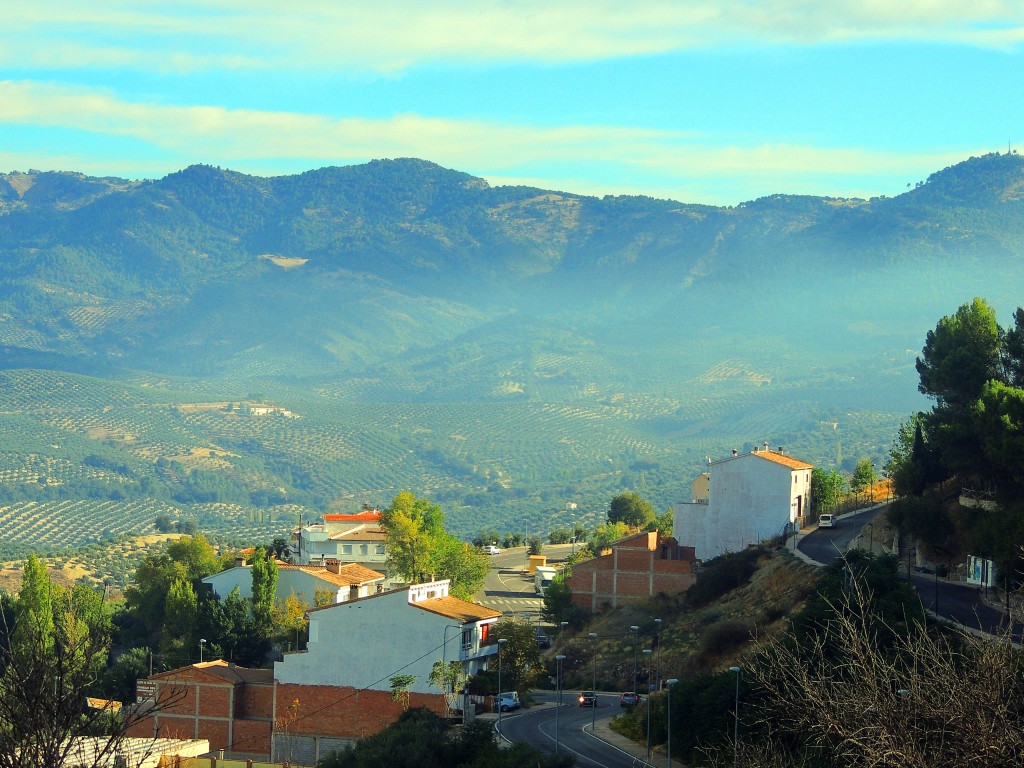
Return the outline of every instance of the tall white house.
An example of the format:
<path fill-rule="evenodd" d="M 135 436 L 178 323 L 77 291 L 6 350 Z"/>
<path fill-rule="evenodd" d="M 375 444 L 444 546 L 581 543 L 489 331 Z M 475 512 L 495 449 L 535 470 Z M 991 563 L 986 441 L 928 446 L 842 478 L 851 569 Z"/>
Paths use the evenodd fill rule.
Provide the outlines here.
<path fill-rule="evenodd" d="M 694 547 L 697 560 L 708 560 L 728 552 L 736 552 L 783 533 L 793 524 L 799 525 L 809 509 L 812 465 L 785 454 L 781 448 L 771 450 L 766 442 L 763 448 L 755 448 L 749 453 L 733 452 L 732 456 L 716 461 L 709 461 L 708 470 L 697 478 L 692 485 L 690 500 L 677 502 L 674 509 L 673 536 L 680 545 Z"/>
<path fill-rule="evenodd" d="M 283 661 L 276 662 L 274 676 L 278 683 L 349 687 L 390 692 L 390 677 L 399 674 L 411 674 L 415 679 L 409 690 L 414 693 L 442 693 L 428 681 L 434 662 L 439 660 L 460 661 L 466 674 L 470 675 L 487 668 L 489 659 L 497 653 L 497 643 L 491 626 L 503 616 L 499 611 L 449 596 L 449 580 L 441 580 L 345 602 L 309 611 L 309 650 L 285 655 Z"/>

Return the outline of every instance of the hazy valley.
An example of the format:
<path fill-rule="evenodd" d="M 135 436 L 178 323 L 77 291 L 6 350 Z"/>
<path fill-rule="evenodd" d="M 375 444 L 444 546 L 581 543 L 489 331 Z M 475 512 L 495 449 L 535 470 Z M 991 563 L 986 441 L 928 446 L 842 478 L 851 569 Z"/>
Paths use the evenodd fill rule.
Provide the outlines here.
<path fill-rule="evenodd" d="M 726 209 L 636 197 L 596 198 L 529 188 L 490 187 L 482 180 L 417 160 L 385 161 L 268 179 L 199 166 L 146 183 L 37 172 L 0 175 L 0 476 L 5 496 L 0 512 L 6 555 L 106 545 L 151 529 L 162 513 L 216 535 L 265 539 L 328 509 L 387 503 L 402 488 L 440 500 L 458 533 L 468 537 L 482 528 L 539 533 L 573 518 L 591 525 L 603 517 L 610 496 L 627 487 L 646 495 L 660 511 L 682 496 L 706 458 L 768 440 L 813 463 L 846 468 L 865 455 L 882 464 L 898 425 L 927 402 L 918 394 L 914 360 L 935 320 L 974 296 L 985 296 L 1004 318 L 1021 302 L 1024 163 L 1017 155 L 987 155 L 944 169 L 899 197 L 850 200 L 776 195 Z M 263 415 L 245 409 L 256 403 L 284 409 Z"/>

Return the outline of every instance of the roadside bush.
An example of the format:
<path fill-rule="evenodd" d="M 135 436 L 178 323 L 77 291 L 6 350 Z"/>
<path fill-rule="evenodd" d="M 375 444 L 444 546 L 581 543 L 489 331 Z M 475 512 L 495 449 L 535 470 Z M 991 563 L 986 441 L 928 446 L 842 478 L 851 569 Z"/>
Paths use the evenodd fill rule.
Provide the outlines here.
<path fill-rule="evenodd" d="M 698 608 L 708 605 L 729 592 L 747 583 L 756 570 L 756 565 L 761 553 L 758 549 L 750 549 L 742 552 L 725 554 L 710 561 L 700 573 L 695 584 L 685 594 L 686 605 L 691 609 Z"/>
<path fill-rule="evenodd" d="M 705 657 L 722 656 L 730 654 L 742 647 L 750 640 L 752 635 L 750 626 L 745 622 L 733 619 L 725 619 L 710 626 L 704 631 L 701 637 L 700 648 L 701 654 Z"/>

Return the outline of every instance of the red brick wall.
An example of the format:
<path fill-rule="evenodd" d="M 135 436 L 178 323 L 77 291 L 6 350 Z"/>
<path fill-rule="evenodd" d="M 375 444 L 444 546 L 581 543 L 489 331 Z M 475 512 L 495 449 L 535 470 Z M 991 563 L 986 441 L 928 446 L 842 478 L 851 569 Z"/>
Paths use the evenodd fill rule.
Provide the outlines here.
<path fill-rule="evenodd" d="M 315 686 L 292 684 L 278 684 L 277 689 L 277 712 L 278 730 L 283 730 L 289 707 L 297 698 L 299 704 L 295 711 L 296 717 L 286 728 L 292 733 L 350 738 L 361 738 L 376 733 L 397 719 L 403 710 L 402 703 L 393 701 L 389 691 L 359 691 L 349 687 Z M 410 695 L 410 707 L 423 706 L 445 715 L 444 697 L 440 694 L 414 694 Z"/>
<path fill-rule="evenodd" d="M 274 700 L 274 688 L 272 684 L 260 684 L 246 684 L 235 690 L 235 717 L 271 718 L 273 714 Z"/>
<path fill-rule="evenodd" d="M 268 720 L 259 720 L 238 719 L 234 720 L 234 745 L 231 749 L 235 752 L 269 755 L 271 747 L 272 733 L 272 722 Z"/>
<path fill-rule="evenodd" d="M 389 691 L 358 691 L 352 688 L 327 686 L 246 684 L 235 685 L 236 706 L 233 714 L 228 704 L 231 687 L 199 684 L 199 711 L 197 717 L 195 676 L 184 674 L 173 679 L 158 678 L 159 695 L 163 696 L 174 686 L 185 694 L 182 698 L 156 715 L 160 736 L 176 738 L 204 738 L 210 740 L 210 749 L 269 756 L 274 731 L 305 735 L 358 739 L 378 732 L 397 719 L 403 710 L 402 704 L 392 700 Z M 440 714 L 446 714 L 443 695 L 412 693 L 409 706 L 424 706 Z M 145 718 L 128 730 L 131 736 L 152 737 L 154 733 L 154 718 Z M 243 708 L 248 717 L 238 716 Z M 290 708 L 297 699 L 298 706 Z"/>
<path fill-rule="evenodd" d="M 643 599 L 661 592 L 672 594 L 687 590 L 694 582 L 692 548 L 677 548 L 673 539 L 657 540 L 654 533 L 634 537 L 614 546 L 611 553 L 576 565 L 568 582 L 575 604 L 593 611 Z M 684 559 L 662 559 L 662 552 Z"/>

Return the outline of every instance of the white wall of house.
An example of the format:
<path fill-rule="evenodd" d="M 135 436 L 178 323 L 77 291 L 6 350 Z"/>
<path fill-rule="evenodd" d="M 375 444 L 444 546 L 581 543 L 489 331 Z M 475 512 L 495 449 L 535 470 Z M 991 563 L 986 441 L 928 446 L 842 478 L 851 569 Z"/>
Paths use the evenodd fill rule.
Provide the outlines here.
<path fill-rule="evenodd" d="M 678 503 L 674 511 L 673 535 L 682 546 L 694 546 L 697 559 L 707 560 L 727 552 L 735 552 L 784 532 L 787 523 L 793 523 L 806 512 L 810 496 L 811 466 L 793 468 L 768 458 L 768 452 L 754 451 L 711 463 L 708 503 Z"/>
<path fill-rule="evenodd" d="M 494 620 L 463 624 L 457 620 L 424 610 L 409 603 L 409 590 L 398 590 L 310 611 L 309 643 L 305 652 L 286 654 L 283 660 L 275 663 L 275 679 L 281 683 L 348 686 L 378 690 L 390 690 L 389 678 L 398 674 L 411 674 L 417 679 L 409 691 L 421 693 L 441 693 L 427 681 L 435 661 L 442 659 L 442 647 L 446 661 L 462 660 L 467 674 L 473 674 L 485 665 L 487 657 L 496 651 L 496 646 L 479 646 L 480 625 Z M 464 639 L 468 639 L 468 647 L 463 649 Z"/>
<path fill-rule="evenodd" d="M 382 566 L 386 563 L 387 556 L 384 542 L 378 538 L 361 538 L 358 530 L 339 539 L 333 539 L 319 526 L 309 526 L 299 530 L 299 544 L 295 548 L 295 562 L 302 565 L 319 564 L 326 559 L 334 559 L 344 562 L 359 562 L 369 567 Z"/>
<path fill-rule="evenodd" d="M 336 602 L 348 599 L 350 592 L 349 586 L 342 587 L 329 581 L 319 578 L 314 574 L 296 568 L 279 568 L 276 595 L 276 600 L 283 600 L 294 593 L 301 601 L 314 606 L 316 590 L 330 590 Z M 203 582 L 211 585 L 215 594 L 222 600 L 228 596 L 234 587 L 238 586 L 241 598 L 252 598 L 252 569 L 250 564 L 232 568 L 204 578 Z"/>

